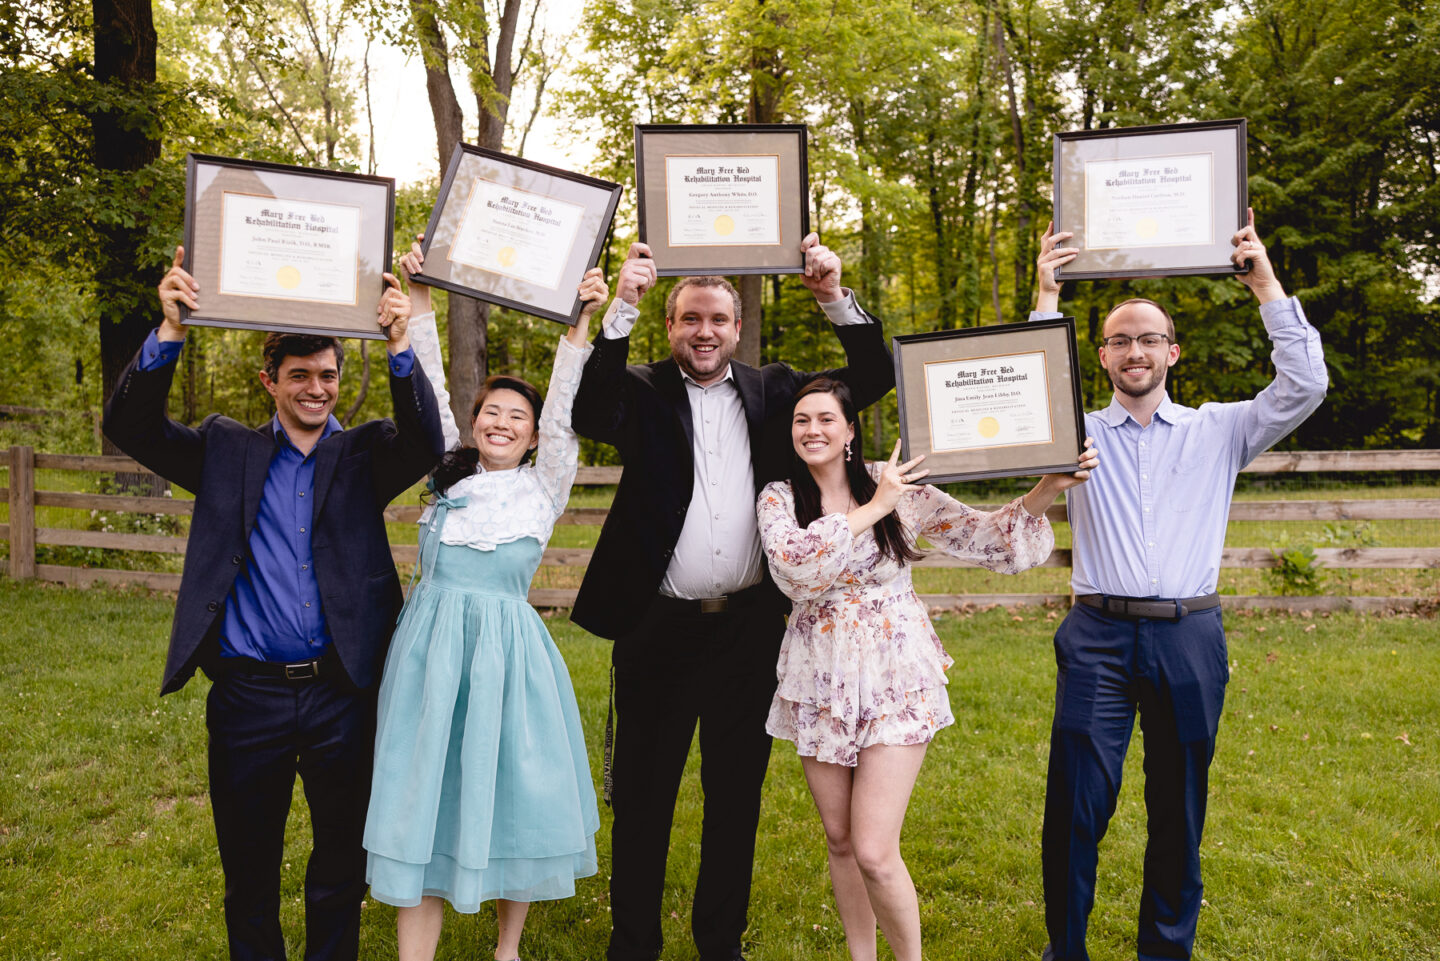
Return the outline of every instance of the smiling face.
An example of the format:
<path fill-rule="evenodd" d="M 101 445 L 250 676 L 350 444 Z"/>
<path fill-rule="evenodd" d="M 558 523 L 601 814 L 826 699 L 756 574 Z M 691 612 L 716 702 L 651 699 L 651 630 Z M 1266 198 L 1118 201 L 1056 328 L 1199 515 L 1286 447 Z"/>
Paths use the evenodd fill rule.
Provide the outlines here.
<path fill-rule="evenodd" d="M 334 349 L 327 349 L 307 356 L 290 355 L 283 358 L 273 379 L 264 369 L 259 374 L 262 384 L 275 401 L 279 421 L 293 442 L 323 430 L 335 406 L 338 395 L 339 370 Z"/>
<path fill-rule="evenodd" d="M 1137 338 L 1124 350 L 1113 350 L 1102 345 L 1099 350 L 1099 357 L 1116 390 L 1132 397 L 1141 398 L 1157 390 L 1163 391 L 1168 369 L 1177 362 L 1180 351 L 1179 344 L 1168 342 L 1154 349 L 1143 348 Z M 1104 337 L 1122 334 L 1135 338 L 1147 333 L 1167 333 L 1168 320 L 1158 308 L 1145 303 L 1132 303 L 1115 309 L 1106 321 L 1103 330 Z"/>
<path fill-rule="evenodd" d="M 729 293 L 718 287 L 691 286 L 681 290 L 677 297 L 673 314 L 665 320 L 674 361 L 691 377 L 703 387 L 722 379 L 738 344 L 740 323 L 735 316 L 733 299 Z"/>
<path fill-rule="evenodd" d="M 506 388 L 493 388 L 484 395 L 472 426 L 473 440 L 479 452 L 479 463 L 487 470 L 506 470 L 518 466 L 526 453 L 538 443 L 536 435 L 536 415 L 529 402 L 517 391 Z"/>
<path fill-rule="evenodd" d="M 805 395 L 797 401 L 792 417 L 792 442 L 797 456 L 814 471 L 844 458 L 846 447 L 854 438 L 854 426 L 846 421 L 838 398 L 832 393 L 816 392 Z"/>

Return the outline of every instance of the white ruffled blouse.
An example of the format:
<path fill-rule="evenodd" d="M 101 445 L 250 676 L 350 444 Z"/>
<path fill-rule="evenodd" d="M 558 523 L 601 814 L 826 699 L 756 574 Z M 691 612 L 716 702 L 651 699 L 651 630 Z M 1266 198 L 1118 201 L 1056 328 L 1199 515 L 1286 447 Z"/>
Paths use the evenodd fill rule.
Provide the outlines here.
<path fill-rule="evenodd" d="M 487 471 L 482 468 L 451 486 L 445 495 L 452 499 L 467 497 L 467 506 L 450 509 L 439 535 L 442 543 L 486 550 L 531 536 L 543 545 L 549 541 L 555 522 L 563 512 L 578 469 L 579 441 L 572 427 L 571 410 L 591 344 L 579 349 L 562 337 L 557 349 L 553 370 L 538 426 L 539 442 L 533 463 L 502 471 Z M 409 333 L 416 356 L 436 392 L 447 449 L 459 442 L 460 434 L 450 408 L 434 312 L 411 318 Z M 420 524 L 427 524 L 435 509 L 429 505 L 421 515 Z"/>

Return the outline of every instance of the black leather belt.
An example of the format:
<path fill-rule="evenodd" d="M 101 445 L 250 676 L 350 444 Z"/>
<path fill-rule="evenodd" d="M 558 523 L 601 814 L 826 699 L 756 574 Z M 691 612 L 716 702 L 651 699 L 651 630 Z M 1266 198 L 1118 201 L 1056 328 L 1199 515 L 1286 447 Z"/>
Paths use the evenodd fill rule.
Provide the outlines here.
<path fill-rule="evenodd" d="M 1095 594 L 1077 595 L 1076 602 L 1117 617 L 1136 619 L 1144 618 L 1178 620 L 1188 614 L 1219 607 L 1221 603 L 1219 593 L 1211 593 L 1206 595 L 1182 599 L 1141 598 Z"/>
<path fill-rule="evenodd" d="M 217 668 L 222 672 L 256 676 L 280 678 L 289 681 L 306 681 L 334 673 L 339 663 L 332 650 L 321 657 L 305 661 L 285 663 L 264 661 L 247 657 L 222 657 L 217 659 Z"/>
<path fill-rule="evenodd" d="M 721 596 L 695 599 L 673 597 L 663 594 L 657 595 L 657 601 L 667 610 L 678 613 L 716 614 L 749 606 L 759 601 L 764 595 L 764 581 L 736 592 Z"/>

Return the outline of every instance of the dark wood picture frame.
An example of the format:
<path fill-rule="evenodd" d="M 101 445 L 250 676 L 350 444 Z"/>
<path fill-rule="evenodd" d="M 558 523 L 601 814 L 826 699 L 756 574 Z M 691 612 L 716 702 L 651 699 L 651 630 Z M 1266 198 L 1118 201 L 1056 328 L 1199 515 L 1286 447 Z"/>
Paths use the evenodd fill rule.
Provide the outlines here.
<path fill-rule="evenodd" d="M 183 266 L 200 284 L 199 309 L 193 312 L 181 305 L 182 322 L 187 324 L 383 340 L 387 338 L 377 322 L 375 308 L 385 288 L 383 274 L 391 270 L 394 214 L 394 182 L 392 178 L 191 153 L 187 155 Z M 224 223 L 226 196 L 245 196 L 358 209 L 353 304 L 296 296 L 246 294 L 224 291 L 222 284 Z"/>
<path fill-rule="evenodd" d="M 931 470 L 927 483 L 945 483 L 1077 471 L 1085 436 L 1074 318 L 1062 318 L 897 336 L 892 339 L 903 461 L 925 454 L 922 466 Z M 1042 352 L 1050 440 L 1042 442 L 976 444 L 966 448 L 935 450 L 926 367 L 932 364 L 991 360 L 1003 365 L 1005 357 L 1029 356 Z M 1004 390 L 1004 381 L 975 381 L 975 390 Z"/>
<path fill-rule="evenodd" d="M 803 273 L 805 261 L 799 242 L 810 232 L 808 152 L 808 127 L 803 124 L 636 124 L 635 129 L 635 166 L 639 239 L 650 247 L 660 276 Z M 688 156 L 741 157 L 776 156 L 778 241 L 773 243 L 672 244 L 666 173 L 666 158 Z"/>
<path fill-rule="evenodd" d="M 605 246 L 623 188 L 617 184 L 469 144 L 456 143 L 426 228 L 422 251 L 425 256 L 424 269 L 414 280 L 571 326 L 577 322 L 584 304 L 575 292 L 586 271 L 597 264 Z M 489 267 L 454 259 L 455 241 L 481 181 L 512 193 L 523 194 L 557 205 L 580 208 L 568 250 L 553 251 L 553 256 L 562 258 L 553 274 L 558 278 L 554 286 Z"/>
<path fill-rule="evenodd" d="M 1081 251 L 1074 260 L 1055 271 L 1058 281 L 1215 274 L 1228 276 L 1245 271 L 1231 263 L 1231 235 L 1246 224 L 1248 202 L 1247 123 L 1244 118 L 1056 133 L 1053 140 L 1053 218 L 1056 232 L 1069 231 L 1076 235 L 1064 243 Z M 1194 242 L 1090 245 L 1087 234 L 1088 188 L 1086 164 L 1130 161 L 1162 164 L 1170 157 L 1192 158 L 1208 153 L 1210 158 L 1211 223 L 1208 237 Z M 1158 222 L 1150 216 L 1138 218 L 1153 230 Z M 1146 186 L 1155 187 L 1154 177 L 1137 181 Z"/>

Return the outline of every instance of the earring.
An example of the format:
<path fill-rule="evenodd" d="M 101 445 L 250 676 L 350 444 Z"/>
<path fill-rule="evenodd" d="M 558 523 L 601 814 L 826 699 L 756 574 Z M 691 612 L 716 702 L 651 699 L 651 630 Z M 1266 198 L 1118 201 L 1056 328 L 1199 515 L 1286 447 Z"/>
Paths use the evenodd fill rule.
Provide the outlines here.
<path fill-rule="evenodd" d="M 847 441 L 845 448 L 845 459 L 848 464 L 852 459 L 852 452 L 851 447 L 849 442 Z"/>

